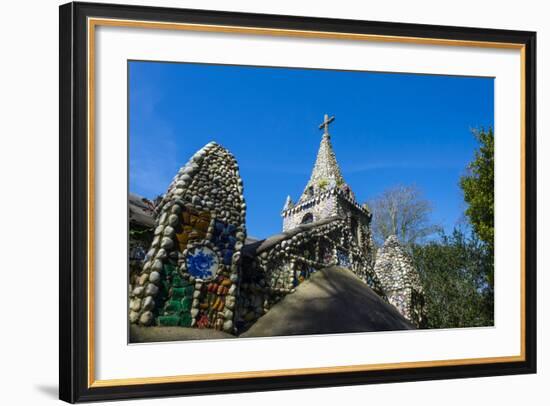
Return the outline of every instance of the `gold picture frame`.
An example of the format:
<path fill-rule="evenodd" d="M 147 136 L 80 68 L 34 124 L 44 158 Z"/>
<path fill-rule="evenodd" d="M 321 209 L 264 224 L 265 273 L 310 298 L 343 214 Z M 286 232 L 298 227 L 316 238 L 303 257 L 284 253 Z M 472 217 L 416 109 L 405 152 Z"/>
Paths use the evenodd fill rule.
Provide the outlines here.
<path fill-rule="evenodd" d="M 61 35 L 61 157 L 67 159 L 67 166 L 61 168 L 61 204 L 67 214 L 61 221 L 61 231 L 67 243 L 61 245 L 61 279 L 60 300 L 61 322 L 61 348 L 72 348 L 69 353 L 61 351 L 60 398 L 69 402 L 151 396 L 321 386 L 344 383 L 388 382 L 443 377 L 458 377 L 535 372 L 535 212 L 534 160 L 535 126 L 534 83 L 535 33 L 474 29 L 451 29 L 442 27 L 273 16 L 265 16 L 193 10 L 176 10 L 129 6 L 70 3 L 60 7 Z M 95 30 L 100 26 L 235 34 L 422 44 L 426 45 L 508 49 L 519 50 L 521 57 L 521 135 L 521 267 L 520 272 L 521 288 L 521 354 L 512 356 L 343 366 L 169 376 L 102 380 L 95 378 L 95 281 L 94 277 L 95 171 L 94 164 L 98 158 L 95 153 Z M 167 13 L 171 16 L 170 21 L 162 20 Z M 80 255 L 78 262 L 70 259 Z M 78 91 L 83 85 L 86 91 Z"/>

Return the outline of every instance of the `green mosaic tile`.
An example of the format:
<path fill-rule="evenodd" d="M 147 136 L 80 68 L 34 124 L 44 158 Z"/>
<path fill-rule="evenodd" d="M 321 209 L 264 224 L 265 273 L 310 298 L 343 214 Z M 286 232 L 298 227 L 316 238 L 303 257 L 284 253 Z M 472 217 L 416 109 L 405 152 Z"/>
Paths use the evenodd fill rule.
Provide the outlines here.
<path fill-rule="evenodd" d="M 166 275 L 170 275 L 171 274 L 175 271 L 176 271 L 176 267 L 173 264 L 169 263 L 165 263 L 163 267 L 163 269 Z"/>
<path fill-rule="evenodd" d="M 179 275 L 175 275 L 172 279 L 172 286 L 178 288 L 184 287 L 187 285 Z"/>
<path fill-rule="evenodd" d="M 175 299 L 182 299 L 186 296 L 190 296 L 187 293 L 187 288 L 181 288 L 176 287 L 172 288 L 172 298 Z"/>
<path fill-rule="evenodd" d="M 191 310 L 192 302 L 192 297 L 186 296 L 185 298 L 181 300 L 181 307 L 182 311 L 189 311 Z"/>
<path fill-rule="evenodd" d="M 170 312 L 180 312 L 182 309 L 182 303 L 178 300 L 171 300 L 167 302 L 165 306 L 165 311 Z"/>
<path fill-rule="evenodd" d="M 192 322 L 192 318 L 190 314 L 189 313 L 185 313 L 181 316 L 180 321 L 180 326 L 185 327 L 190 327 Z"/>
<path fill-rule="evenodd" d="M 180 316 L 174 315 L 170 315 L 168 316 L 159 316 L 158 319 L 158 324 L 161 326 L 178 326 L 180 323 Z"/>

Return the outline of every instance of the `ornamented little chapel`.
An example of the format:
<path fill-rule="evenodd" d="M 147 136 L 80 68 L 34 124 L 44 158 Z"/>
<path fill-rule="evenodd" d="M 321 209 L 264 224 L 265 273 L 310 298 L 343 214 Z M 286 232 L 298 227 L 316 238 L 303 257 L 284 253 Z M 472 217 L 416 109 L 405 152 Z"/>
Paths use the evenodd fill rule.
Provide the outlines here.
<path fill-rule="evenodd" d="M 143 263 L 142 271 L 131 279 L 129 319 L 132 324 L 212 328 L 238 335 L 249 329 L 283 299 L 318 271 L 328 269 L 332 272 L 351 272 L 370 289 L 375 297 L 392 305 L 389 312 L 399 312 L 403 320 L 397 328 L 409 328 L 421 326 L 425 317 L 420 279 L 410 259 L 395 237 L 391 235 L 376 254 L 370 227 L 372 215 L 367 206 L 358 203 L 351 188 L 344 180 L 333 149 L 329 126 L 336 118 L 325 115 L 320 127 L 323 133 L 313 170 L 302 194 L 295 203 L 288 196 L 282 211 L 283 232 L 260 241 L 252 241 L 246 238 L 245 214 L 246 206 L 243 195 L 243 183 L 236 160 L 228 150 L 213 142 L 200 149 L 177 174 L 158 207 L 153 241 Z"/>

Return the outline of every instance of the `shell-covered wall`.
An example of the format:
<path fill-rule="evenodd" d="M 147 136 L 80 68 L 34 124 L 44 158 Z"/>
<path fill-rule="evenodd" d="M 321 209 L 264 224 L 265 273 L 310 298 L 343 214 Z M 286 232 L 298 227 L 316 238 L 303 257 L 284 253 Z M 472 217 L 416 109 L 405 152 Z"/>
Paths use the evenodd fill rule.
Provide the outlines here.
<path fill-rule="evenodd" d="M 318 270 L 334 265 L 338 265 L 349 269 L 384 298 L 383 292 L 374 272 L 369 257 L 365 252 L 365 246 L 359 244 L 350 227 L 350 218 L 335 216 L 316 223 L 299 226 L 290 231 L 264 241 L 258 246 L 243 270 L 243 276 L 238 303 L 236 322 L 240 331 L 249 327 L 260 317 L 269 311 L 272 306 L 288 294 L 293 292 L 297 286 Z"/>
<path fill-rule="evenodd" d="M 243 186 L 236 159 L 225 149 L 213 141 L 198 151 L 178 173 L 169 187 L 159 207 L 153 240 L 137 283 L 131 287 L 129 316 L 130 322 L 134 324 L 210 328 L 234 332 L 234 315 L 240 270 L 239 266 L 242 247 L 246 238 Z"/>
<path fill-rule="evenodd" d="M 311 199 L 296 206 L 289 210 L 285 210 L 282 215 L 283 217 L 283 231 L 287 231 L 295 228 L 301 224 L 305 215 L 309 213 L 313 216 L 313 221 L 317 221 L 321 219 L 332 217 L 338 215 L 338 205 L 335 190 L 331 190 L 323 193 Z"/>
<path fill-rule="evenodd" d="M 369 211 L 359 205 L 351 195 L 347 195 L 342 189 L 335 187 L 314 195 L 309 199 L 284 209 L 282 213 L 283 221 L 283 231 L 288 231 L 302 224 L 303 219 L 306 214 L 311 213 L 313 217 L 313 221 L 317 221 L 336 216 L 345 216 L 350 215 L 356 218 L 358 222 L 370 229 L 370 223 L 371 215 Z"/>

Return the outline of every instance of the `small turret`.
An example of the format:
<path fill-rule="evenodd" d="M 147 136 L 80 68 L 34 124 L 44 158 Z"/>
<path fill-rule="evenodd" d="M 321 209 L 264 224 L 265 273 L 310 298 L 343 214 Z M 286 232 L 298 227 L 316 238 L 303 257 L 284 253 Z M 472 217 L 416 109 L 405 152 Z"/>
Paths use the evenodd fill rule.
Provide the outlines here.
<path fill-rule="evenodd" d="M 423 289 L 420 277 L 411 258 L 401 245 L 396 235 L 390 235 L 385 241 L 382 247 L 378 248 L 374 269 L 375 274 L 379 279 L 390 304 L 394 305 L 402 315 L 418 327 L 422 326 L 425 321 L 425 315 Z"/>
<path fill-rule="evenodd" d="M 285 211 L 294 207 L 294 204 L 289 194 L 286 199 L 285 206 L 284 204 L 283 211 Z"/>

